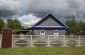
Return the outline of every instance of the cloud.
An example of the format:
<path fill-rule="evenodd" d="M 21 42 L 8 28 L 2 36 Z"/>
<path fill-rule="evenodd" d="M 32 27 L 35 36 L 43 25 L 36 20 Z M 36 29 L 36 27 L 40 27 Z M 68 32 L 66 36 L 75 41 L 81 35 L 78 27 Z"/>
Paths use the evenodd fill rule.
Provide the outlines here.
<path fill-rule="evenodd" d="M 0 11 L 2 11 L 3 16 L 6 16 L 7 17 L 7 14 L 8 14 L 8 16 L 16 15 L 20 10 L 27 11 L 29 9 L 27 8 L 30 3 L 30 0 L 0 0 Z M 6 14 L 6 13 L 8 13 Z M 29 1 L 29 2 L 28 1 Z M 6 11 L 6 12 L 5 12 Z M 6 14 L 6 15 L 5 15 Z M 10 15 L 9 15 L 10 14 Z"/>
<path fill-rule="evenodd" d="M 56 16 L 63 17 L 64 18 L 69 17 L 74 15 L 78 18 L 76 19 L 83 20 L 85 17 L 85 0 L 80 0 L 82 1 L 78 0 L 0 0 L 0 10 L 1 10 L 3 14 L 2 15 L 6 17 L 8 17 L 16 15 L 21 11 L 23 11 L 28 15 L 23 16 L 23 19 L 22 17 L 18 18 L 22 20 L 19 21 L 23 22 L 26 18 L 24 17 L 29 17 L 30 14 L 33 14 L 33 17 L 37 17 L 34 19 L 38 19 L 40 16 L 40 18 L 44 17 L 47 13 L 51 13 L 55 15 Z M 31 19 L 28 18 L 28 20 L 32 21 L 31 20 Z"/>
<path fill-rule="evenodd" d="M 13 11 L 21 7 L 17 6 L 19 5 L 16 1 L 10 0 L 0 0 L 0 9 L 5 9 Z"/>
<path fill-rule="evenodd" d="M 25 26 L 33 25 L 38 22 L 41 18 L 39 18 L 33 15 L 34 14 L 28 14 L 30 15 L 26 15 L 19 17 L 18 16 L 18 20 L 23 24 L 21 25 Z"/>

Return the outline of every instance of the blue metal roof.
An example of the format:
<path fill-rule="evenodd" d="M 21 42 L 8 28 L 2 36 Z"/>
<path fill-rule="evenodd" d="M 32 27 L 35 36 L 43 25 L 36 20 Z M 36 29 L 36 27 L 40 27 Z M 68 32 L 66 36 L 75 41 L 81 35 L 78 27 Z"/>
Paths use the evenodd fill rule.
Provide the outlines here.
<path fill-rule="evenodd" d="M 69 28 L 63 21 L 58 18 L 57 18 L 51 14 L 46 15 L 43 19 L 42 19 L 33 26 L 33 27 L 37 26 L 37 24 L 43 20 L 44 19 L 46 19 L 44 18 L 50 15 L 52 16 L 57 20 L 64 26 L 67 28 Z"/>
<path fill-rule="evenodd" d="M 34 28 L 64 28 L 66 27 L 60 26 L 34 26 Z"/>
<path fill-rule="evenodd" d="M 62 23 L 66 28 L 69 28 L 61 19 L 57 18 L 56 19 Z"/>

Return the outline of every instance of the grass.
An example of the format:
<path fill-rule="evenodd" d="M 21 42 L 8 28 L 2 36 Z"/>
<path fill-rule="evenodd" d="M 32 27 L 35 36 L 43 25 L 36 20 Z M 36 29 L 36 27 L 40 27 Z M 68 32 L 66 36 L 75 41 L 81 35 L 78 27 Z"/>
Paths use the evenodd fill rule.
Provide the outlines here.
<path fill-rule="evenodd" d="M 85 55 L 85 47 L 35 47 L 31 48 L 1 48 L 0 51 L 0 55 Z"/>

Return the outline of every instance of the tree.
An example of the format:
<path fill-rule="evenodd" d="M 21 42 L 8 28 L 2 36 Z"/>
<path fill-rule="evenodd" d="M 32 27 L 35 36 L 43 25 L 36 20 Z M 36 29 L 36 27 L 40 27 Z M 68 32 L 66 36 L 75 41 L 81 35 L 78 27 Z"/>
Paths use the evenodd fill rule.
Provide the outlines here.
<path fill-rule="evenodd" d="M 18 20 L 14 19 L 15 20 L 11 19 L 8 19 L 7 22 L 7 27 L 10 28 L 15 29 L 13 30 L 17 29 L 21 29 L 22 28 L 21 24 Z"/>
<path fill-rule="evenodd" d="M 79 25 L 81 29 L 80 31 L 81 35 L 85 35 L 85 22 L 81 22 L 83 21 L 79 22 Z"/>
<path fill-rule="evenodd" d="M 0 13 L 0 34 L 3 27 L 4 29 L 5 23 L 3 19 L 1 19 L 1 10 Z"/>
<path fill-rule="evenodd" d="M 85 22 L 79 21 L 77 21 L 74 19 L 70 20 L 71 21 L 67 20 L 66 24 L 70 27 L 66 30 L 66 34 L 71 35 L 85 35 Z"/>
<path fill-rule="evenodd" d="M 14 27 L 13 20 L 11 19 L 7 19 L 7 23 L 6 27 L 9 28 L 14 28 L 13 25 Z"/>
<path fill-rule="evenodd" d="M 0 18 L 0 31 L 1 31 L 3 27 L 4 29 L 5 24 L 3 20 L 3 19 Z"/>
<path fill-rule="evenodd" d="M 16 19 L 8 19 L 7 22 L 7 28 L 12 28 L 13 29 L 13 33 L 16 34 L 22 29 L 21 23 Z"/>
<path fill-rule="evenodd" d="M 81 29 L 78 22 L 74 19 L 71 20 L 66 22 L 66 24 L 70 27 L 66 30 L 66 34 L 75 35 L 79 35 L 81 30 Z"/>
<path fill-rule="evenodd" d="M 1 15 L 1 10 L 0 12 L 0 17 Z"/>
<path fill-rule="evenodd" d="M 14 19 L 16 20 L 13 20 L 13 28 L 16 29 L 21 29 L 22 28 L 21 24 L 18 20 Z"/>
<path fill-rule="evenodd" d="M 0 10 L 0 18 L 2 16 L 2 12 Z"/>

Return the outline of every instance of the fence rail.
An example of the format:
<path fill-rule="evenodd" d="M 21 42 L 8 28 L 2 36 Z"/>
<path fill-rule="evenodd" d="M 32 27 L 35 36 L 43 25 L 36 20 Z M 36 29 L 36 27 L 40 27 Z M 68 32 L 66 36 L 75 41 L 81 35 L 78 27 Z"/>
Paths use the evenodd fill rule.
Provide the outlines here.
<path fill-rule="evenodd" d="M 44 46 L 48 47 L 57 46 L 65 47 L 74 46 L 85 46 L 85 35 L 60 35 L 56 36 L 52 35 L 13 35 L 13 39 L 12 42 L 13 40 L 13 45 L 11 46 L 16 47 L 34 47 L 38 46 L 39 47 Z"/>

